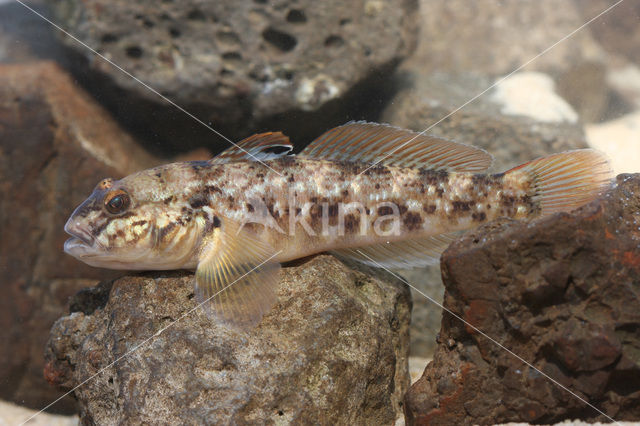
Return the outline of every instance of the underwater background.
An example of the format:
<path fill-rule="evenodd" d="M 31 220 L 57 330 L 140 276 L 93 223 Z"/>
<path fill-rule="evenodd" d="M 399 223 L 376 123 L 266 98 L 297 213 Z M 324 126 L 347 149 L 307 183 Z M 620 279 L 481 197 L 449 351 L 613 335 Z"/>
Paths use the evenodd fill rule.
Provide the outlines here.
<path fill-rule="evenodd" d="M 474 423 L 640 420 L 640 220 L 637 175 L 619 176 L 616 189 L 599 204 L 535 226 L 498 222 L 456 243 L 445 253 L 442 264 L 423 269 L 394 271 L 414 287 L 389 274 L 345 265 L 327 256 L 290 268 L 281 290 L 302 303 L 313 292 L 312 309 L 322 327 L 295 326 L 300 310 L 285 311 L 252 343 L 202 331 L 190 322 L 122 368 L 47 406 L 138 344 L 134 337 L 157 331 L 165 323 L 140 314 L 184 294 L 183 275 L 134 275 L 89 267 L 63 253 L 65 220 L 99 181 L 173 161 L 207 160 L 237 141 L 258 132 L 281 131 L 290 137 L 297 152 L 326 130 L 353 120 L 378 121 L 480 147 L 495 157 L 491 171 L 500 172 L 539 156 L 591 146 L 608 154 L 616 175 L 640 171 L 640 2 L 596 0 L 451 0 L 239 0 L 232 1 L 0 0 L 0 290 L 0 424 L 19 424 L 46 406 L 29 424 L 61 424 L 126 422 L 261 423 L 447 424 Z M 444 313 L 439 303 L 459 314 L 577 394 L 568 393 Z M 273 362 L 258 365 L 260 374 L 241 375 L 238 360 L 249 356 Z M 299 344 L 287 352 L 287 329 Z M 317 276 L 332 282 L 331 287 L 318 286 Z M 216 341 L 235 345 L 227 354 Z M 182 409 L 162 419 L 158 412 Z M 147 286 L 167 289 L 149 295 Z"/>

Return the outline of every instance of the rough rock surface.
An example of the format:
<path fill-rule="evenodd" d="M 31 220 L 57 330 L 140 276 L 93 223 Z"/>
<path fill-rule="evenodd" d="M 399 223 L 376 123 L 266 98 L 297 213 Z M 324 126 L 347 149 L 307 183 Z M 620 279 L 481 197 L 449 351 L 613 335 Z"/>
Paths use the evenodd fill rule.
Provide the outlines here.
<path fill-rule="evenodd" d="M 67 298 L 83 287 L 114 274 L 83 265 L 61 251 L 67 237 L 63 230 L 64 223 L 74 207 L 82 201 L 100 179 L 109 176 L 119 176 L 149 165 L 153 160 L 133 144 L 132 139 L 108 118 L 105 111 L 74 85 L 70 78 L 51 62 L 26 65 L 0 66 L 0 196 L 3 201 L 0 205 L 0 263 L 2 296 L 0 305 L 0 398 L 15 401 L 38 409 L 55 399 L 60 393 L 46 385 L 42 377 L 42 351 L 52 324 L 66 309 Z M 53 407 L 59 411 L 69 411 L 72 400 Z"/>
<path fill-rule="evenodd" d="M 105 371 L 76 390 L 82 421 L 86 423 L 109 424 L 154 423 L 160 419 L 169 424 L 244 424 L 258 421 L 293 424 L 390 424 L 402 412 L 401 401 L 409 383 L 407 364 L 411 296 L 406 286 L 386 273 L 365 269 L 353 269 L 327 255 L 315 257 L 297 266 L 283 268 L 278 292 L 279 302 L 255 329 L 246 334 L 217 326 L 199 309 L 187 315 L 196 305 L 192 287 L 193 275 L 183 272 L 157 273 L 125 277 L 93 290 L 93 296 L 85 294 L 75 306 L 84 310 L 60 319 L 53 327 L 46 352 L 46 375 L 50 382 L 69 388 L 85 380 L 107 366 Z M 87 302 L 96 298 L 103 301 L 101 306 Z M 113 366 L 108 365 L 121 357 Z"/>
<path fill-rule="evenodd" d="M 245 137 L 267 120 L 269 128 L 275 115 L 314 111 L 337 99 L 342 99 L 367 81 L 391 72 L 397 63 L 413 50 L 417 38 L 416 23 L 417 0 L 379 0 L 331 1 L 295 0 L 186 1 L 174 2 L 107 0 L 60 0 L 51 2 L 56 12 L 56 18 L 73 34 L 155 89 L 231 138 Z M 112 87 L 101 91 L 100 97 L 111 104 L 122 118 L 154 130 L 164 143 L 175 148 L 208 140 L 220 147 L 228 145 L 135 81 L 72 40 L 67 39 L 69 46 L 88 58 L 89 71 L 104 75 Z M 318 126 L 317 121 L 326 128 L 329 111 L 325 109 L 297 127 Z M 126 108 L 120 105 L 123 98 L 127 99 Z M 292 129 L 286 129 L 290 136 L 296 136 Z"/>
<path fill-rule="evenodd" d="M 442 259 L 446 307 L 616 420 L 640 420 L 640 414 L 640 203 L 640 175 L 618 175 L 617 187 L 602 198 L 570 214 L 557 214 L 528 224 L 504 219 L 474 231 L 447 248 Z M 546 423 L 575 418 L 604 421 L 604 417 L 451 315 L 444 313 L 436 355 L 420 379 L 412 386 L 405 399 L 405 411 L 410 424 L 484 424 L 517 421 Z"/>

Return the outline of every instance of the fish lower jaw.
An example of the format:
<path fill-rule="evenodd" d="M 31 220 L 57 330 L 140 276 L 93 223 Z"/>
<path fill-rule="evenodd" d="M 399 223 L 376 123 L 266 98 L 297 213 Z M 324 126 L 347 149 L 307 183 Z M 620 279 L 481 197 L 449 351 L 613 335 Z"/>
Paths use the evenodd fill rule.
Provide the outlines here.
<path fill-rule="evenodd" d="M 90 244 L 86 241 L 77 237 L 72 237 L 65 241 L 63 248 L 64 252 L 74 257 L 79 258 L 85 255 L 89 255 L 92 250 L 93 244 Z"/>

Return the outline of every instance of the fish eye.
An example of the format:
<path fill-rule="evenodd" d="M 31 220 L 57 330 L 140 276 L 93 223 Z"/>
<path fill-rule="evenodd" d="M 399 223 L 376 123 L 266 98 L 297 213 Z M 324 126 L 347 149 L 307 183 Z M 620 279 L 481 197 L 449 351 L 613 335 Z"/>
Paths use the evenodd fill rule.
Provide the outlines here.
<path fill-rule="evenodd" d="M 126 211 L 130 204 L 130 197 L 125 191 L 121 190 L 116 190 L 107 194 L 104 200 L 105 207 L 109 213 L 114 214 L 118 214 Z"/>

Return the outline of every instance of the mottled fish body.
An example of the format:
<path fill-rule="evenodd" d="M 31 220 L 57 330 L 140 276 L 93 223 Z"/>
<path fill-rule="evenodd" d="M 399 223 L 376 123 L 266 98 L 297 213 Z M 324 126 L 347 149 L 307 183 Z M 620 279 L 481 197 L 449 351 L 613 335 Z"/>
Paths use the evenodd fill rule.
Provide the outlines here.
<path fill-rule="evenodd" d="M 297 155 L 287 155 L 292 148 L 287 137 L 279 133 L 256 134 L 207 162 L 191 162 L 170 164 L 142 171 L 115 182 L 109 178 L 99 183 L 91 196 L 74 211 L 65 228 L 73 237 L 65 245 L 66 252 L 93 266 L 121 269 L 196 269 L 196 293 L 201 301 L 209 300 L 210 312 L 222 321 L 243 327 L 255 324 L 274 303 L 279 263 L 326 251 L 381 267 L 414 267 L 434 262 L 458 233 L 501 216 L 519 219 L 570 210 L 595 198 L 609 183 L 612 174 L 606 158 L 594 150 L 581 150 L 551 155 L 496 175 L 481 174 L 491 165 L 491 156 L 479 149 L 375 123 L 351 123 L 328 131 Z"/>

